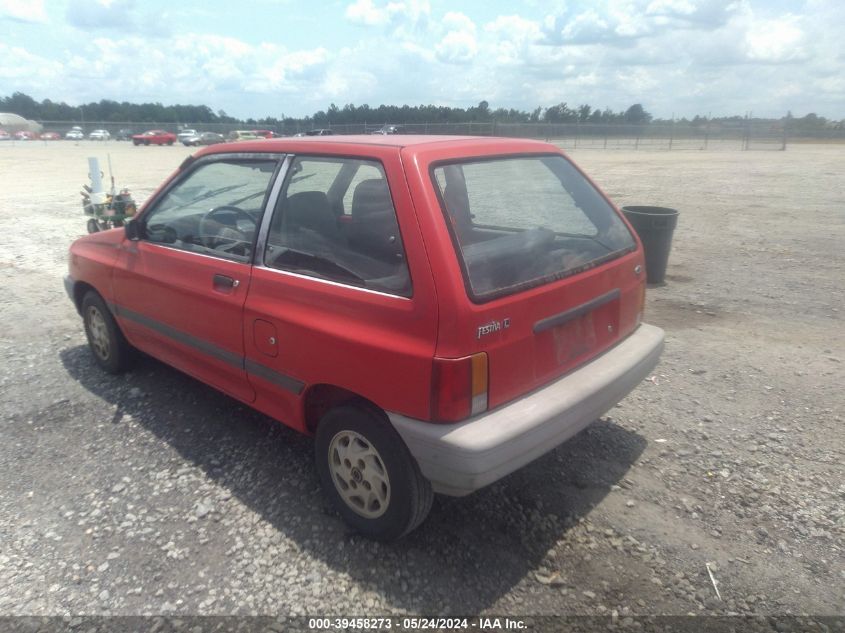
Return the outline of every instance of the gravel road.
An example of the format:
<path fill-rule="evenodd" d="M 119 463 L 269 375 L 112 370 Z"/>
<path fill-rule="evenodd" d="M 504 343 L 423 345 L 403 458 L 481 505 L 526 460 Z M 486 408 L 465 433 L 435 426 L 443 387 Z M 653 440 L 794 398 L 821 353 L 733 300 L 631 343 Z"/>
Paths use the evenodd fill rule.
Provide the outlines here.
<path fill-rule="evenodd" d="M 612 615 L 728 613 L 845 615 L 845 388 L 845 338 L 843 294 L 845 275 L 845 149 L 841 146 L 792 146 L 786 151 L 651 152 L 579 150 L 571 154 L 620 205 L 652 204 L 680 209 L 666 286 L 649 290 L 646 320 L 667 330 L 666 352 L 655 374 L 599 422 L 529 467 L 465 499 L 437 498 L 427 523 L 399 543 L 378 545 L 351 534 L 322 498 L 312 461 L 312 441 L 155 361 L 144 358 L 132 374 L 111 378 L 97 369 L 86 347 L 82 325 L 61 287 L 69 243 L 86 229 L 77 191 L 87 175 L 86 156 L 110 153 L 117 180 L 142 200 L 189 154 L 184 147 L 135 147 L 118 143 L 36 143 L 0 145 L 0 267 L 6 280 L 0 310 L 0 614 L 512 614 L 583 614 Z M 717 598 L 707 564 L 722 596 Z"/>

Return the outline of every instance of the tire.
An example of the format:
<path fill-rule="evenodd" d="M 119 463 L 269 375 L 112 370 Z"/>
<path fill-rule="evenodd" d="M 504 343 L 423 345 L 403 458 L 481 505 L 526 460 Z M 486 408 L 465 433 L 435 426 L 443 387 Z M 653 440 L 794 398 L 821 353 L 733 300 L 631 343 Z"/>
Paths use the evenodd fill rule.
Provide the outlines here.
<path fill-rule="evenodd" d="M 96 219 L 92 218 L 87 221 L 87 230 L 89 234 L 99 232 L 100 228 L 99 224 Z"/>
<path fill-rule="evenodd" d="M 141 141 L 137 140 L 133 140 L 133 145 L 138 146 L 141 144 Z"/>
<path fill-rule="evenodd" d="M 167 144 L 169 146 L 171 146 L 175 143 L 172 141 L 168 141 Z"/>
<path fill-rule="evenodd" d="M 357 531 L 369 538 L 381 541 L 395 540 L 409 533 L 423 522 L 431 509 L 433 494 L 430 482 L 423 477 L 416 462 L 399 435 L 382 413 L 361 405 L 343 405 L 331 410 L 324 415 L 317 428 L 315 446 L 316 465 L 323 489 L 345 521 Z"/>
<path fill-rule="evenodd" d="M 131 365 L 133 358 L 133 349 L 120 330 L 114 318 L 100 295 L 94 291 L 88 291 L 83 298 L 82 309 L 84 328 L 89 345 L 95 360 L 100 367 L 111 374 L 118 374 L 127 370 Z"/>

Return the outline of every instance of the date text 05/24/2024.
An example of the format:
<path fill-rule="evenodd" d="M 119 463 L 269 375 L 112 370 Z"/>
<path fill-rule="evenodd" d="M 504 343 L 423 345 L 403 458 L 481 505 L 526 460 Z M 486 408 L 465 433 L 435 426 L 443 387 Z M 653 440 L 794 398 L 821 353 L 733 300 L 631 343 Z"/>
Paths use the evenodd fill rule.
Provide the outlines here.
<path fill-rule="evenodd" d="M 308 623 L 309 630 L 316 631 L 356 630 L 369 631 L 386 631 L 391 630 L 402 631 L 425 630 L 439 631 L 444 630 L 471 630 L 494 633 L 499 631 L 514 630 L 526 630 L 525 621 L 518 619 L 495 617 L 461 618 L 427 617 L 404 617 L 400 618 L 380 617 L 324 617 L 322 618 L 309 618 Z"/>

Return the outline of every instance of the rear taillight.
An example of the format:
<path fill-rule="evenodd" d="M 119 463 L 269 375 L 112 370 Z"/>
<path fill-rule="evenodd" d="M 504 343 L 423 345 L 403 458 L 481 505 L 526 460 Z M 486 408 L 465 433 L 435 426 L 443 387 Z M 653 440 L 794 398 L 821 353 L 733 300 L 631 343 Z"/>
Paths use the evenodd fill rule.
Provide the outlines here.
<path fill-rule="evenodd" d="M 433 368 L 432 393 L 432 419 L 438 422 L 456 422 L 487 410 L 488 390 L 488 356 L 484 352 L 457 359 L 449 359 L 435 358 Z"/>

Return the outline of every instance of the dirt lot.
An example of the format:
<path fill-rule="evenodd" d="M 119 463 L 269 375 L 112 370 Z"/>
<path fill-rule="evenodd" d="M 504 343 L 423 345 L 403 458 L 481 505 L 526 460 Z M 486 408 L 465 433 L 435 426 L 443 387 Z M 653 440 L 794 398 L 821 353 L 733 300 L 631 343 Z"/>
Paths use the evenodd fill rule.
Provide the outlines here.
<path fill-rule="evenodd" d="M 535 464 L 465 499 L 438 498 L 427 523 L 401 543 L 377 545 L 350 534 L 321 497 L 311 458 L 311 441 L 148 358 L 130 376 L 108 377 L 96 368 L 87 350 L 81 323 L 61 287 L 68 244 L 86 230 L 77 192 L 87 173 L 86 156 L 110 153 L 117 178 L 142 201 L 189 152 L 180 147 L 137 147 L 112 143 L 2 144 L 0 148 L 0 262 L 6 289 L 0 298 L 0 408 L 0 614 L 260 613 L 265 614 L 573 614 L 800 613 L 845 615 L 845 412 L 845 338 L 843 294 L 845 275 L 845 146 L 792 146 L 785 152 L 696 151 L 652 152 L 577 150 L 572 155 L 618 203 L 673 206 L 681 211 L 666 286 L 649 291 L 647 320 L 666 329 L 668 346 L 656 373 L 600 422 Z M 706 568 L 708 561 L 722 596 L 718 600 Z"/>

